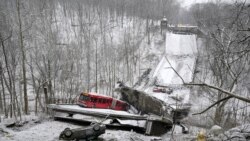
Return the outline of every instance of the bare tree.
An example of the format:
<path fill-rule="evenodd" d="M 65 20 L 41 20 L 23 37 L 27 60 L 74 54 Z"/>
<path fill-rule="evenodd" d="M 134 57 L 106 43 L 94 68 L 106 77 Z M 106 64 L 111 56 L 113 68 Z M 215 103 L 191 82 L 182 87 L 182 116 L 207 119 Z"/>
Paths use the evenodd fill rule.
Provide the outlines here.
<path fill-rule="evenodd" d="M 22 59 L 22 64 L 23 80 L 23 84 L 24 100 L 24 113 L 27 114 L 28 114 L 28 100 L 27 89 L 27 85 L 26 68 L 26 56 L 24 43 L 23 38 L 23 25 L 21 17 L 20 0 L 16 0 L 16 6 L 17 8 L 18 20 L 19 34 L 19 38 L 20 44 L 19 44 L 21 49 Z"/>
<path fill-rule="evenodd" d="M 231 98 L 235 98 L 246 102 L 250 101 L 245 95 L 237 95 L 235 94 L 243 83 L 243 81 L 247 72 L 247 68 L 249 61 L 249 54 L 248 50 L 249 44 L 241 43 L 242 39 L 242 36 L 246 36 L 246 34 L 239 30 L 239 25 L 246 26 L 250 23 L 244 20 L 248 21 L 249 17 L 243 13 L 248 13 L 247 8 L 244 3 L 235 3 L 234 5 L 207 3 L 209 4 L 199 4 L 194 6 L 193 9 L 194 16 L 198 24 L 206 35 L 206 59 L 209 64 L 207 69 L 211 70 L 212 78 L 210 84 L 205 83 L 203 82 L 199 84 L 186 84 L 189 85 L 195 85 L 202 86 L 217 90 L 218 91 L 210 91 L 212 95 L 211 95 L 215 101 L 214 103 L 203 111 L 198 114 L 200 114 L 215 106 L 215 112 L 214 119 L 215 123 L 224 126 L 226 125 L 225 120 L 233 118 L 231 113 L 233 111 L 226 111 L 225 107 L 233 104 L 233 102 L 229 102 Z M 233 127 L 236 123 L 232 123 Z M 216 101 L 214 98 L 216 96 Z M 231 105 L 234 107 L 236 105 Z"/>

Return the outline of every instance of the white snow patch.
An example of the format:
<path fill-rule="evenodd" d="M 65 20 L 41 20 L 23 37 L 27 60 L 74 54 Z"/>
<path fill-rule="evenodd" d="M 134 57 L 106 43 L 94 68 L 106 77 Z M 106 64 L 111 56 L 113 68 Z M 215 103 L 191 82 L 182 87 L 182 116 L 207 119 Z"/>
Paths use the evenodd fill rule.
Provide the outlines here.
<path fill-rule="evenodd" d="M 84 126 L 79 126 L 68 123 L 56 121 L 47 121 L 42 123 L 28 129 L 20 131 L 14 131 L 10 130 L 8 134 L 3 136 L 2 137 L 0 133 L 0 140 L 7 141 L 11 140 L 12 141 L 59 141 L 59 136 L 62 130 L 63 131 L 66 127 L 73 128 L 79 128 Z M 159 139 L 160 137 L 151 136 L 147 136 L 133 132 L 133 131 L 110 130 L 109 130 L 107 128 L 105 134 L 99 136 L 99 138 L 103 138 L 103 139 L 108 141 L 109 140 L 126 141 L 137 140 L 150 141 L 155 139 Z"/>

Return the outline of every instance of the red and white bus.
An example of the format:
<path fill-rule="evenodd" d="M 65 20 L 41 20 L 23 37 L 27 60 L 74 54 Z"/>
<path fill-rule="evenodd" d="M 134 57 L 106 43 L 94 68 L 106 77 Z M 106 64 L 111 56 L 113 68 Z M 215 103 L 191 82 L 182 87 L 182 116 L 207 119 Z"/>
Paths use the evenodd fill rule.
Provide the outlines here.
<path fill-rule="evenodd" d="M 78 105 L 83 107 L 92 108 L 96 108 L 109 109 L 118 110 L 127 111 L 129 109 L 129 105 L 125 102 L 108 96 L 102 95 L 95 93 L 89 92 L 91 93 L 81 93 L 78 100 Z"/>

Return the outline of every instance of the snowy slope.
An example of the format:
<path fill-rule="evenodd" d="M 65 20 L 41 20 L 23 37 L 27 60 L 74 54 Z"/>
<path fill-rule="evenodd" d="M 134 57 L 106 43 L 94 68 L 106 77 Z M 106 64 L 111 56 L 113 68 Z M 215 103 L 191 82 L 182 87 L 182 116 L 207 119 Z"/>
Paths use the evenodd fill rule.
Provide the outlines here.
<path fill-rule="evenodd" d="M 175 34 L 173 33 L 166 33 L 166 39 L 165 52 L 161 60 L 153 72 L 151 80 L 156 80 L 156 84 L 169 87 L 173 89 L 173 92 L 169 95 L 165 93 L 157 93 L 152 91 L 155 86 L 150 86 L 144 89 L 145 92 L 155 97 L 164 101 L 173 107 L 177 104 L 185 104 L 189 103 L 190 92 L 189 88 L 184 87 L 181 78 L 187 83 L 192 82 L 194 69 L 196 64 L 197 50 L 196 35 Z"/>

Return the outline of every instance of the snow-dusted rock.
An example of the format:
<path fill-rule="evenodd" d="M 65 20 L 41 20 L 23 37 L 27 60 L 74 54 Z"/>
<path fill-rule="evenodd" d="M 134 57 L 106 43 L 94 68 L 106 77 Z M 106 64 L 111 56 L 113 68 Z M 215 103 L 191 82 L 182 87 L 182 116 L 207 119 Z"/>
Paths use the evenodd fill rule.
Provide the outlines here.
<path fill-rule="evenodd" d="M 234 141 L 246 141 L 246 140 L 243 134 L 242 134 L 238 132 L 233 132 L 230 137 L 229 140 Z"/>
<path fill-rule="evenodd" d="M 8 134 L 8 131 L 6 131 L 2 128 L 0 128 L 0 134 L 4 134 L 4 133 Z"/>
<path fill-rule="evenodd" d="M 218 136 L 219 134 L 223 133 L 223 129 L 219 126 L 217 125 L 213 125 L 215 126 L 212 126 L 211 130 L 210 128 L 210 133 L 214 135 L 214 136 Z"/>
<path fill-rule="evenodd" d="M 221 141 L 223 140 L 219 137 L 210 137 L 206 139 L 208 140 L 206 141 Z"/>
<path fill-rule="evenodd" d="M 227 131 L 223 134 L 220 134 L 221 140 L 224 141 L 248 141 L 250 138 L 250 124 L 246 124 L 246 125 L 239 126 L 231 129 Z"/>
<path fill-rule="evenodd" d="M 249 140 L 250 138 L 250 124 L 245 124 L 247 125 L 243 125 L 235 128 L 230 129 L 229 132 L 233 133 L 233 131 L 235 131 L 233 135 L 235 135 L 237 133 L 241 135 L 246 139 Z"/>
<path fill-rule="evenodd" d="M 250 124 L 248 124 L 240 126 L 240 128 L 242 131 L 242 132 L 246 133 L 250 133 Z"/>
<path fill-rule="evenodd" d="M 242 131 L 238 128 L 233 128 L 228 131 L 230 134 L 231 134 L 235 132 L 240 132 Z"/>

